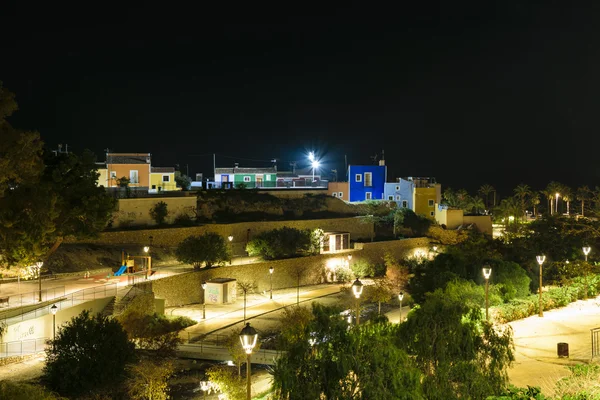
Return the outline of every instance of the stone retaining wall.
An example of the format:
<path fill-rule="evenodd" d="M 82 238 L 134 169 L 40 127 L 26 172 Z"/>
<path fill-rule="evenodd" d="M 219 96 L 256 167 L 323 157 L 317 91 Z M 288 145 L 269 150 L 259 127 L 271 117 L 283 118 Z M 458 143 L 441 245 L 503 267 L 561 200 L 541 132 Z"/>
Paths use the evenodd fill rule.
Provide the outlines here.
<path fill-rule="evenodd" d="M 272 279 L 274 289 L 291 288 L 298 286 L 298 275 L 300 275 L 300 286 L 323 283 L 331 280 L 331 270 L 345 262 L 349 253 L 353 255 L 352 261 L 364 258 L 374 263 L 382 263 L 384 255 L 388 252 L 398 258 L 409 257 L 420 251 L 428 252 L 429 240 L 425 238 L 418 238 L 370 243 L 356 243 L 358 249 L 345 252 L 249 264 L 245 265 L 230 265 L 177 275 L 145 283 L 145 285 L 150 285 L 156 297 L 165 299 L 165 306 L 169 307 L 202 302 L 201 282 L 216 278 L 233 278 L 239 281 L 253 282 L 258 292 L 270 290 L 269 271 L 270 266 L 274 268 Z"/>
<path fill-rule="evenodd" d="M 369 239 L 374 229 L 373 223 L 362 223 L 358 217 L 343 218 L 304 220 L 251 222 L 228 224 L 210 224 L 194 227 L 158 229 L 149 229 L 111 232 L 103 232 L 96 238 L 77 241 L 73 239 L 65 239 L 65 242 L 76 243 L 90 243 L 115 245 L 132 244 L 144 246 L 149 244 L 149 237 L 152 236 L 153 245 L 164 247 L 174 247 L 187 237 L 193 235 L 200 235 L 206 232 L 215 232 L 226 238 L 231 234 L 233 238 L 232 246 L 245 248 L 246 242 L 259 233 L 284 227 L 303 229 L 313 229 L 320 228 L 326 231 L 334 231 L 349 232 L 352 240 Z"/>

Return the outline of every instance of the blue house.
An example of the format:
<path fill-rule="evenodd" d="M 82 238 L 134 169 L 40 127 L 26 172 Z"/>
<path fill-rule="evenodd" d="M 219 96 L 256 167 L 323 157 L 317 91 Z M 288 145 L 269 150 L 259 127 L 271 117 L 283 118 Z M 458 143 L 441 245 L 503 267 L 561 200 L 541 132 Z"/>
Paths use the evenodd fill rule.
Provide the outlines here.
<path fill-rule="evenodd" d="M 385 183 L 384 195 L 384 199 L 390 201 L 396 202 L 398 208 L 406 208 L 413 209 L 413 200 L 414 182 L 410 180 L 399 178 L 397 182 Z"/>
<path fill-rule="evenodd" d="M 387 174 L 387 168 L 381 160 L 379 165 L 350 165 L 348 177 L 349 185 L 349 202 L 358 202 L 368 200 L 384 200 L 384 191 Z"/>

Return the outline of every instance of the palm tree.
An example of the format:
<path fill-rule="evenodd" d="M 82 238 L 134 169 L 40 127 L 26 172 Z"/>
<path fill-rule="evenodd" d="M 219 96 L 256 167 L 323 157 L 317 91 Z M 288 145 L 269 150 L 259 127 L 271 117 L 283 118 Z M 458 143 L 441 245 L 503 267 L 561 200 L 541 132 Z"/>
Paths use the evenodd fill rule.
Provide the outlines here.
<path fill-rule="evenodd" d="M 548 211 L 551 215 L 552 213 L 552 200 L 554 197 L 555 192 L 547 188 L 539 192 L 548 200 Z"/>
<path fill-rule="evenodd" d="M 570 213 L 570 203 L 573 199 L 573 195 L 572 191 L 569 187 L 565 186 L 562 189 L 562 197 L 564 202 L 566 202 L 567 208 L 566 212 L 568 216 Z"/>
<path fill-rule="evenodd" d="M 524 184 L 519 184 L 514 190 L 515 195 L 519 198 L 521 207 L 520 213 L 523 217 L 525 213 L 526 197 L 531 194 L 531 189 L 528 185 Z"/>
<path fill-rule="evenodd" d="M 494 207 L 495 205 L 495 190 L 492 186 L 488 184 L 484 184 L 479 188 L 478 192 L 482 195 L 485 202 L 485 205 L 486 209 L 489 209 L 489 196 L 493 191 L 494 193 Z"/>
<path fill-rule="evenodd" d="M 466 211 L 468 211 L 469 205 L 471 200 L 469 195 L 467 191 L 465 189 L 461 189 L 456 192 L 456 195 L 459 205 L 460 208 Z"/>
<path fill-rule="evenodd" d="M 504 218 L 505 227 L 508 227 L 510 221 L 510 217 L 514 217 L 516 213 L 520 212 L 520 204 L 518 200 L 514 197 L 508 197 L 510 198 L 503 199 L 500 203 L 498 207 L 498 211 L 500 216 Z"/>
<path fill-rule="evenodd" d="M 536 206 L 540 204 L 540 198 L 539 193 L 535 192 L 533 192 L 530 197 L 530 203 L 533 207 L 533 217 L 536 218 Z"/>
<path fill-rule="evenodd" d="M 485 208 L 485 204 L 482 198 L 478 196 L 477 196 L 470 198 L 470 203 L 469 208 L 475 212 L 475 213 L 480 214 L 480 210 L 482 210 Z"/>
<path fill-rule="evenodd" d="M 544 195 L 549 196 L 550 206 L 550 212 L 551 216 L 553 213 L 552 206 L 554 197 L 555 198 L 556 194 L 559 194 L 561 189 L 563 185 L 557 182 L 553 181 L 549 183 L 544 191 Z"/>
<path fill-rule="evenodd" d="M 584 214 L 584 210 L 585 202 L 589 200 L 591 191 L 588 186 L 583 186 L 579 188 L 578 188 L 576 192 L 576 199 L 580 201 L 581 203 L 581 215 L 583 218 Z"/>

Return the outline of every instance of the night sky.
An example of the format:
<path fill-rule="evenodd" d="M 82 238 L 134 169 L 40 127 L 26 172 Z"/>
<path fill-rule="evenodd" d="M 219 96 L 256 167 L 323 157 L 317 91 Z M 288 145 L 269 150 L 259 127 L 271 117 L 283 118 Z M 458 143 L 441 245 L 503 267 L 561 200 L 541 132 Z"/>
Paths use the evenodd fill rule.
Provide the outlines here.
<path fill-rule="evenodd" d="M 395 2 L 396 8 L 378 8 L 375 2 L 276 2 L 224 2 L 208 7 L 201 1 L 190 7 L 164 1 L 159 9 L 147 5 L 94 8 L 82 1 L 76 9 L 51 1 L 41 8 L 27 1 L 3 3 L 0 11 L 0 78 L 6 88 L 16 93 L 21 110 L 10 120 L 18 128 L 38 129 L 49 148 L 63 142 L 76 152 L 89 147 L 102 160 L 105 147 L 117 152 L 152 152 L 154 166 L 189 166 L 190 175 L 200 171 L 212 176 L 212 153 L 217 153 L 217 166 L 270 166 L 269 160 L 276 157 L 280 171 L 288 169 L 290 160 L 306 167 L 306 153 L 313 149 L 323 158 L 324 172 L 336 168 L 344 178 L 344 154 L 352 164 L 371 163 L 371 157 L 384 149 L 389 179 L 402 176 L 434 176 L 445 187 L 475 189 L 487 182 L 506 194 L 522 181 L 540 189 L 553 179 L 571 185 L 600 185 L 600 167 L 596 155 L 600 140 L 600 2 L 505 1 L 494 2 Z"/>

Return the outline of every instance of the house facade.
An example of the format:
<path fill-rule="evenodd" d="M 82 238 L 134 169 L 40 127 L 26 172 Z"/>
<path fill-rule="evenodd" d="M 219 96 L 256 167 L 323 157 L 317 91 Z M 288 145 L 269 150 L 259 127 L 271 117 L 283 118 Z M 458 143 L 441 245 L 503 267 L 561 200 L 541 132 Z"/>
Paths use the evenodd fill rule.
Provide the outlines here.
<path fill-rule="evenodd" d="M 395 182 L 391 182 L 385 183 L 384 190 L 384 199 L 388 201 L 394 201 L 397 205 L 398 208 L 406 208 L 413 209 L 413 196 L 414 186 L 413 182 L 405 179 L 400 178 Z"/>
<path fill-rule="evenodd" d="M 328 187 L 327 194 L 334 197 L 338 198 L 344 201 L 349 201 L 349 182 L 329 182 Z"/>
<path fill-rule="evenodd" d="M 269 188 L 276 187 L 277 183 L 277 172 L 275 167 L 269 168 L 241 168 L 236 166 L 232 168 L 215 168 L 215 181 L 216 187 L 227 188 L 237 188 L 242 184 L 247 188 Z"/>
<path fill-rule="evenodd" d="M 435 182 L 435 178 L 417 178 L 409 177 L 408 180 L 413 182 L 414 187 L 413 192 L 413 211 L 417 214 L 425 216 L 433 220 L 435 219 L 436 204 L 441 203 L 441 185 Z"/>
<path fill-rule="evenodd" d="M 151 153 L 106 153 L 106 162 L 103 168 L 97 169 L 100 174 L 97 184 L 108 188 L 119 187 L 118 180 L 126 177 L 129 181 L 129 187 L 142 188 L 148 188 L 150 185 L 151 163 Z"/>
<path fill-rule="evenodd" d="M 178 190 L 175 180 L 175 169 L 172 167 L 151 167 L 150 182 L 149 193 L 158 193 L 164 191 L 173 191 Z"/>
<path fill-rule="evenodd" d="M 384 195 L 385 183 L 387 179 L 387 168 L 381 160 L 380 165 L 350 165 L 348 170 L 349 198 L 349 202 L 358 202 L 370 200 L 384 200 Z"/>

